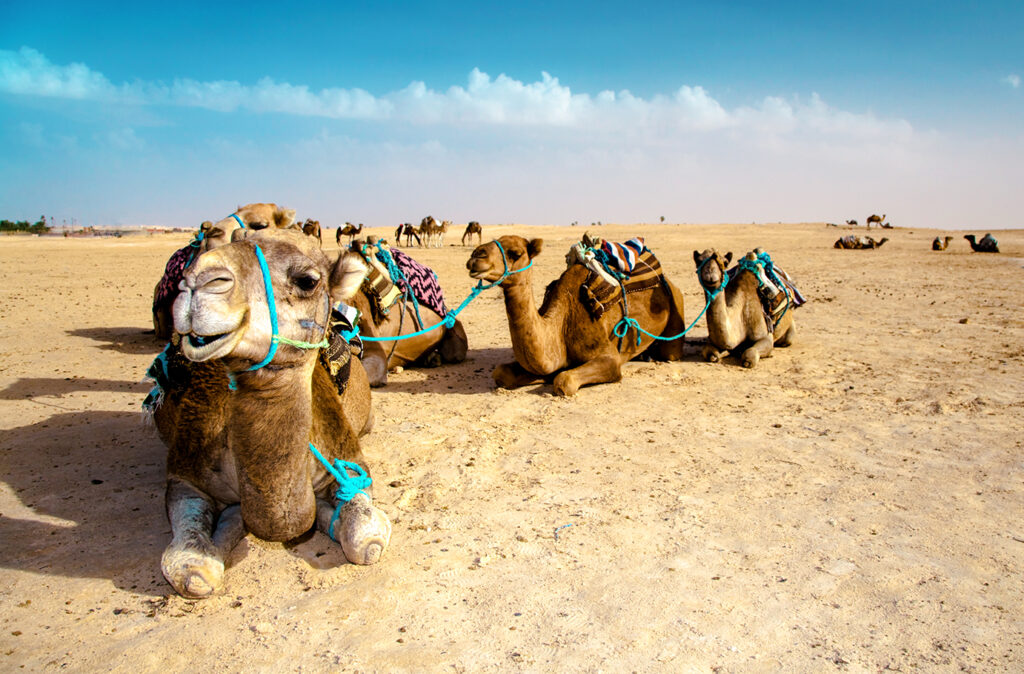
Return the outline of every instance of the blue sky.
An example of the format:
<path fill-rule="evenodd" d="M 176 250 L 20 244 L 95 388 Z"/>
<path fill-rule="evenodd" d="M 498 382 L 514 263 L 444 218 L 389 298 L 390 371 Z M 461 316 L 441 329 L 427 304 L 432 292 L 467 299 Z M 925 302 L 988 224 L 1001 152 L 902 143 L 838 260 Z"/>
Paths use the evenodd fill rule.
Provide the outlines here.
<path fill-rule="evenodd" d="M 670 221 L 676 222 L 837 221 L 885 212 L 896 225 L 959 228 L 1019 227 L 1024 176 L 1024 3 L 515 2 L 496 9 L 477 2 L 279 3 L 58 3 L 0 2 L 0 217 L 35 220 L 40 214 L 91 224 L 158 224 L 193 226 L 252 201 L 277 201 L 331 226 L 347 221 L 387 226 L 429 215 L 460 221 L 544 223 Z"/>

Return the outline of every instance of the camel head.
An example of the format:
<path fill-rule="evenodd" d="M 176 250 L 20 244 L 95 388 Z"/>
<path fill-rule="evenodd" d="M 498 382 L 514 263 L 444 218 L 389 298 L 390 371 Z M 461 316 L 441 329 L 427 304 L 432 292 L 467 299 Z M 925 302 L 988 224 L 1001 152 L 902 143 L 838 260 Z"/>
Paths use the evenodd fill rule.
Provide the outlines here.
<path fill-rule="evenodd" d="M 713 249 L 706 249 L 703 253 L 693 250 L 693 256 L 697 269 L 699 282 L 705 289 L 714 290 L 722 286 L 725 272 L 732 260 L 733 254 L 728 251 L 724 257 Z"/>
<path fill-rule="evenodd" d="M 245 224 L 247 229 L 258 230 L 268 228 L 286 228 L 294 223 L 295 209 L 286 209 L 271 203 L 254 203 L 244 206 L 240 206 L 235 213 Z M 234 230 L 241 228 L 237 220 L 231 215 L 215 223 L 204 223 L 201 229 L 203 239 L 200 249 L 201 253 L 231 243 Z"/>
<path fill-rule="evenodd" d="M 971 244 L 975 244 L 976 243 L 976 239 L 975 235 L 971 234 L 969 235 L 964 235 L 964 239 L 968 240 Z"/>
<path fill-rule="evenodd" d="M 316 344 L 324 338 L 331 304 L 351 297 L 358 289 L 366 270 L 357 256 L 344 254 L 332 261 L 321 250 L 315 238 L 294 229 L 243 230 L 238 228 L 231 243 L 201 254 L 186 271 L 173 310 L 175 330 L 182 335 L 182 353 L 194 362 L 226 357 L 232 370 L 241 370 L 264 359 L 271 350 L 273 332 L 263 270 L 256 250 L 262 251 L 272 286 L 280 338 Z M 275 366 L 297 365 L 315 352 L 282 344 L 272 360 Z"/>
<path fill-rule="evenodd" d="M 470 277 L 493 283 L 509 272 L 513 272 L 524 268 L 542 251 L 543 239 L 532 239 L 528 241 L 523 237 L 512 235 L 506 235 L 498 239 L 479 246 L 473 251 L 466 265 Z M 516 275 L 504 279 L 503 283 L 515 283 Z M 501 252 L 504 251 L 504 259 Z"/>

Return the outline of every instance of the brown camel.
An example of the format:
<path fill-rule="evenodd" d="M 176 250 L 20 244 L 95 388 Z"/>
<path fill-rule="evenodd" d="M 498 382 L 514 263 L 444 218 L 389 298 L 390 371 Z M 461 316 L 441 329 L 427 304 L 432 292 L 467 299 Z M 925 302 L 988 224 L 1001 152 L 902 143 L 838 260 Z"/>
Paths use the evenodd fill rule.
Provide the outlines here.
<path fill-rule="evenodd" d="M 989 232 L 979 241 L 975 241 L 975 235 L 965 235 L 964 238 L 969 242 L 971 247 L 974 252 L 980 252 L 999 253 L 998 244 L 995 238 L 993 238 Z"/>
<path fill-rule="evenodd" d="M 932 250 L 937 251 L 942 251 L 946 250 L 949 244 L 953 239 L 955 237 L 949 236 L 943 237 L 937 237 L 933 240 L 932 245 Z"/>
<path fill-rule="evenodd" d="M 322 245 L 322 230 L 319 221 L 308 219 L 301 225 L 303 233 L 309 236 L 315 237 L 320 245 Z"/>
<path fill-rule="evenodd" d="M 857 226 L 859 222 L 855 219 L 850 219 L 852 220 L 847 220 L 845 221 L 847 225 L 853 226 Z"/>
<path fill-rule="evenodd" d="M 177 251 L 168 262 L 163 276 L 154 290 L 153 313 L 154 332 L 157 338 L 165 341 L 170 339 L 173 331 L 171 307 L 177 294 L 177 284 L 186 265 L 198 254 L 230 242 L 232 232 L 241 227 L 235 216 L 243 222 L 247 228 L 255 230 L 273 226 L 280 228 L 292 226 L 296 210 L 283 208 L 271 203 L 254 203 L 239 207 L 234 214 L 217 222 L 205 221 L 200 227 L 200 233 L 190 246 Z"/>
<path fill-rule="evenodd" d="M 413 239 L 415 239 L 417 245 L 422 245 L 421 240 L 416 228 L 410 223 L 403 223 L 396 228 L 395 237 L 396 245 L 401 245 L 401 240 L 404 235 L 405 239 L 405 243 L 406 247 L 411 247 Z"/>
<path fill-rule="evenodd" d="M 795 338 L 794 312 L 792 308 L 785 311 L 774 327 L 768 322 L 758 291 L 761 283 L 757 273 L 743 268 L 722 288 L 732 256 L 730 251 L 724 257 L 711 248 L 701 253 L 695 250 L 693 255 L 700 284 L 712 297 L 706 313 L 709 336 L 708 342 L 702 349 L 702 357 L 711 362 L 718 362 L 726 355 L 745 345 L 749 345 L 742 351 L 741 360 L 744 367 L 753 368 L 761 358 L 770 357 L 774 346 L 788 347 Z M 756 253 L 748 253 L 747 260 L 757 261 Z"/>
<path fill-rule="evenodd" d="M 249 532 L 264 540 L 287 541 L 303 534 L 314 525 L 340 543 L 347 559 L 354 563 L 373 564 L 381 558 L 392 531 L 387 515 L 372 505 L 369 485 L 336 510 L 338 485 L 311 451 L 314 446 L 327 461 L 342 460 L 369 472 L 357 436 L 371 428 L 370 389 L 362 366 L 352 358 L 345 392 L 341 395 L 315 342 L 326 338 L 330 302 L 351 298 L 367 270 L 355 256 L 342 255 L 330 261 L 312 238 L 295 231 L 238 231 L 232 243 L 200 255 L 185 273 L 174 309 L 175 330 L 181 335 L 179 356 L 171 359 L 162 399 L 155 407 L 154 422 L 168 449 L 166 506 L 173 536 L 160 561 L 163 575 L 179 594 L 193 599 L 209 596 L 222 586 L 225 562 L 233 546 Z M 275 310 L 279 327 L 272 340 L 272 314 Z M 259 251 L 267 262 L 261 272 Z M 274 293 L 265 290 L 265 274 Z"/>
<path fill-rule="evenodd" d="M 347 222 L 344 226 L 338 229 L 336 233 L 336 242 L 340 247 L 341 236 L 348 236 L 348 244 L 351 245 L 356 236 L 358 236 L 362 231 L 364 226 L 361 222 L 358 227 Z"/>
<path fill-rule="evenodd" d="M 426 247 L 442 247 L 444 235 L 452 223 L 449 221 L 440 221 L 429 215 L 422 220 L 418 231 L 422 239 L 422 245 Z"/>
<path fill-rule="evenodd" d="M 869 229 L 871 227 L 872 223 L 876 223 L 880 226 L 885 221 L 886 215 L 878 216 L 877 214 L 873 214 L 866 219 L 866 225 Z"/>
<path fill-rule="evenodd" d="M 642 333 L 638 334 L 635 328 L 629 329 L 621 340 L 612 333 L 622 314 L 621 310 L 608 310 L 598 319 L 593 319 L 579 299 L 581 287 L 590 271 L 582 264 L 573 264 L 547 288 L 542 306 L 537 310 L 533 294 L 531 261 L 541 252 L 542 239 L 527 240 L 518 236 L 502 236 L 498 240 L 476 247 L 466 264 L 471 277 L 487 282 L 499 282 L 504 295 L 515 361 L 496 366 L 492 376 L 500 388 L 515 388 L 541 380 L 553 381 L 555 395 L 571 396 L 583 385 L 620 381 L 622 364 L 654 347 L 657 356 L 665 360 L 679 360 L 683 352 L 683 339 L 657 343 Z M 661 285 L 628 295 L 628 314 L 646 331 L 659 336 L 678 335 L 684 328 L 682 294 L 666 278 Z"/>
<path fill-rule="evenodd" d="M 844 249 L 874 249 L 880 247 L 889 240 L 886 236 L 880 240 L 876 240 L 869 236 L 846 235 L 837 240 L 834 245 L 835 248 Z"/>
<path fill-rule="evenodd" d="M 472 244 L 472 238 L 475 233 L 478 239 L 478 244 L 482 244 L 482 228 L 478 221 L 472 221 L 468 223 L 462 238 L 462 245 L 466 245 L 467 237 L 469 240 L 471 246 Z"/>
<path fill-rule="evenodd" d="M 372 292 L 365 281 L 359 291 L 348 303 L 359 310 L 360 316 L 357 326 L 362 337 L 379 338 L 410 334 L 425 329 L 435 328 L 426 333 L 409 339 L 382 342 L 364 340 L 360 357 L 372 387 L 386 386 L 389 371 L 414 364 L 429 367 L 437 367 L 444 363 L 459 363 L 465 360 L 468 349 L 468 341 L 464 327 L 457 318 L 451 328 L 439 325 L 444 318 L 432 309 L 422 304 L 416 307 L 399 299 L 384 312 L 378 308 L 378 302 L 371 298 Z M 374 256 L 376 239 L 371 237 L 366 241 L 356 240 L 351 249 L 362 255 Z M 374 265 L 376 257 L 365 261 Z M 422 325 L 417 322 L 417 308 Z M 382 265 L 380 272 L 388 274 Z"/>

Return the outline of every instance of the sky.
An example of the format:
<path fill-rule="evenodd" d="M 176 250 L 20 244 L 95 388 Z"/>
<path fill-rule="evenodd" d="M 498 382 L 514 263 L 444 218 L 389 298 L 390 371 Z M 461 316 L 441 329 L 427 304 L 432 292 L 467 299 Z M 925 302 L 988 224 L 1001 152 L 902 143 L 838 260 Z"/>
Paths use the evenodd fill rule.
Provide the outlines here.
<path fill-rule="evenodd" d="M 115 225 L 140 224 L 190 227 L 223 217 L 243 203 L 278 202 L 331 228 L 347 221 L 377 226 L 419 221 L 427 214 L 457 222 L 552 224 L 604 222 L 840 222 L 884 213 L 893 225 L 969 229 L 1024 227 L 1024 3 L 1020 2 L 566 2 L 425 2 L 165 3 L 2 0 L 0 4 L 0 218 Z"/>

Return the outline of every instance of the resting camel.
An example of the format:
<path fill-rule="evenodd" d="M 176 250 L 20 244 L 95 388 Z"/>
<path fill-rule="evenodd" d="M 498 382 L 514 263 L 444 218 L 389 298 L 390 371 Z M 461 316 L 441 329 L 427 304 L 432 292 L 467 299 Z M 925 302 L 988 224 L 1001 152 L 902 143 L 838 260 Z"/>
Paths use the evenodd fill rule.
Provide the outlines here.
<path fill-rule="evenodd" d="M 965 235 L 964 238 L 969 242 L 971 247 L 974 252 L 980 252 L 999 253 L 998 243 L 994 237 L 988 232 L 980 241 L 975 241 L 975 235 Z"/>
<path fill-rule="evenodd" d="M 340 246 L 341 236 L 347 236 L 349 245 L 351 244 L 355 237 L 362 233 L 363 225 L 361 222 L 357 227 L 347 222 L 344 226 L 338 229 L 336 233 L 336 243 Z"/>
<path fill-rule="evenodd" d="M 622 364 L 653 347 L 658 356 L 666 360 L 679 360 L 683 353 L 683 339 L 656 343 L 642 332 L 639 346 L 635 328 L 629 330 L 621 341 L 612 332 L 622 315 L 621 311 L 609 310 L 595 321 L 580 301 L 580 290 L 589 273 L 585 266 L 575 263 L 547 287 L 543 303 L 538 312 L 533 295 L 531 260 L 541 252 L 543 240 L 507 235 L 476 248 L 467 262 L 470 277 L 487 282 L 500 282 L 504 297 L 515 361 L 496 366 L 492 376 L 499 387 L 512 389 L 541 380 L 552 381 L 556 395 L 572 396 L 584 385 L 620 381 Z M 664 283 L 654 288 L 630 294 L 628 300 L 629 315 L 646 331 L 659 336 L 676 335 L 684 330 L 682 294 L 665 278 Z"/>
<path fill-rule="evenodd" d="M 796 336 L 792 308 L 785 311 L 774 330 L 768 323 L 758 291 L 759 276 L 750 270 L 740 270 L 726 285 L 724 291 L 719 291 L 725 278 L 725 272 L 732 259 L 732 252 L 722 256 L 712 248 L 702 252 L 693 251 L 699 282 L 706 292 L 717 293 L 711 301 L 706 314 L 709 334 L 708 343 L 701 349 L 704 360 L 717 363 L 726 355 L 744 345 L 749 345 L 740 356 L 744 367 L 753 368 L 761 358 L 770 357 L 774 346 L 788 347 Z M 757 260 L 756 254 L 748 253 L 747 259 Z"/>
<path fill-rule="evenodd" d="M 271 203 L 254 203 L 239 207 L 234 214 L 215 223 L 208 221 L 201 223 L 199 236 L 189 245 L 174 253 L 167 263 L 164 274 L 154 290 L 153 313 L 154 332 L 157 338 L 165 341 L 170 339 L 173 331 L 171 308 L 177 293 L 178 283 L 185 268 L 197 254 L 230 242 L 232 232 L 241 226 L 234 216 L 238 217 L 248 228 L 256 230 L 268 227 L 288 227 L 294 223 L 295 210 L 283 208 Z"/>
<path fill-rule="evenodd" d="M 357 324 L 360 335 L 376 338 L 410 334 L 426 328 L 436 328 L 422 335 L 408 339 L 386 342 L 364 341 L 360 358 L 368 376 L 371 387 L 386 386 L 389 371 L 395 368 L 418 364 L 428 367 L 436 367 L 444 363 L 459 363 L 465 360 L 468 348 L 468 341 L 463 325 L 456 319 L 452 328 L 437 325 L 444 319 L 433 310 L 421 304 L 417 308 L 410 303 L 403 305 L 401 299 L 393 305 L 386 314 L 378 311 L 368 295 L 364 284 L 348 303 L 359 310 L 360 318 Z M 357 250 L 365 243 L 357 239 L 352 248 Z M 416 308 L 423 323 L 421 327 L 417 322 Z M 371 245 L 377 242 L 371 237 L 366 243 Z"/>
<path fill-rule="evenodd" d="M 941 238 L 937 237 L 933 240 L 932 245 L 932 250 L 937 251 L 942 251 L 946 250 L 949 244 L 953 239 L 954 237 L 950 236 L 946 236 Z"/>
<path fill-rule="evenodd" d="M 401 239 L 404 235 L 406 240 L 405 243 L 406 247 L 411 247 L 414 238 L 417 244 L 418 245 L 422 245 L 420 237 L 415 227 L 410 223 L 403 223 L 396 228 L 395 239 L 397 245 L 401 245 Z"/>
<path fill-rule="evenodd" d="M 462 238 L 462 245 L 466 245 L 466 239 L 469 238 L 470 245 L 472 243 L 472 235 L 476 235 L 478 239 L 478 244 L 482 244 L 482 229 L 478 221 L 472 221 L 468 223 Z"/>
<path fill-rule="evenodd" d="M 853 226 L 857 226 L 859 222 L 855 219 L 850 219 L 852 220 L 847 220 L 845 221 L 847 225 Z"/>
<path fill-rule="evenodd" d="M 342 395 L 314 343 L 326 337 L 330 302 L 351 298 L 367 270 L 356 257 L 343 254 L 332 262 L 312 239 L 296 231 L 238 231 L 232 243 L 200 255 L 185 273 L 181 291 L 174 305 L 174 327 L 181 336 L 180 352 L 187 359 L 168 369 L 184 376 L 170 377 L 153 415 L 157 430 L 168 448 L 166 506 L 173 536 L 161 559 L 162 574 L 180 595 L 191 598 L 209 597 L 222 586 L 225 562 L 231 550 L 248 532 L 268 541 L 287 541 L 303 534 L 314 525 L 340 543 L 347 560 L 370 565 L 378 561 L 389 543 L 391 524 L 386 514 L 372 505 L 371 487 L 365 487 L 336 511 L 338 485 L 311 451 L 314 446 L 329 462 L 341 458 L 369 473 L 357 436 L 371 429 L 370 390 L 363 367 L 353 358 Z M 272 311 L 276 311 L 280 344 L 272 348 Z M 265 256 L 266 268 L 261 271 L 258 250 Z M 229 390 L 229 377 L 233 377 L 237 390 Z M 265 290 L 265 273 L 274 292 Z"/>
<path fill-rule="evenodd" d="M 877 241 L 869 236 L 848 235 L 840 238 L 835 242 L 834 247 L 841 249 L 874 249 L 880 247 L 889 240 L 886 236 Z"/>
<path fill-rule="evenodd" d="M 876 223 L 880 226 L 885 221 L 886 215 L 878 216 L 877 214 L 873 214 L 866 219 L 866 225 L 869 229 L 871 227 L 872 223 Z"/>

